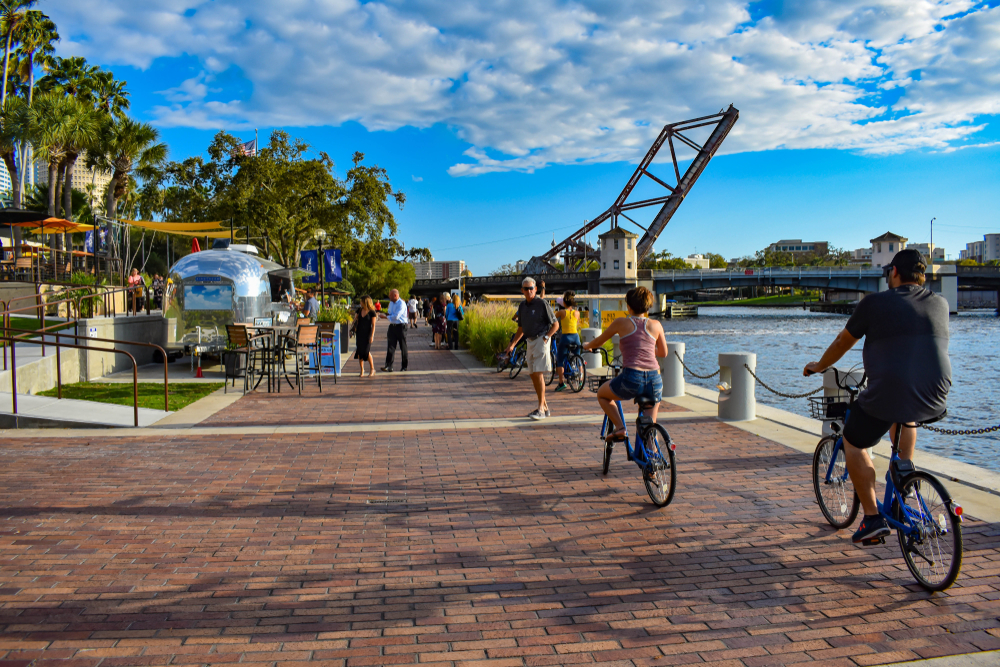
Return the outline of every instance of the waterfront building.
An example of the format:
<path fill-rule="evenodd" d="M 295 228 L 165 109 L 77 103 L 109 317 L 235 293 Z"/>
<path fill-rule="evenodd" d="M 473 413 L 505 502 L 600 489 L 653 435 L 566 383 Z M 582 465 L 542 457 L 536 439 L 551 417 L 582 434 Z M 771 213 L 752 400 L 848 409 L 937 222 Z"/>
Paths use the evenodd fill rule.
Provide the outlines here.
<path fill-rule="evenodd" d="M 873 267 L 880 268 L 884 265 L 890 263 L 895 254 L 906 247 L 908 239 L 888 231 L 884 234 L 869 241 L 872 243 L 872 259 L 871 263 Z"/>
<path fill-rule="evenodd" d="M 415 270 L 416 279 L 445 280 L 459 277 L 466 269 L 465 261 L 460 260 L 455 261 L 440 261 L 418 262 L 411 262 Z"/>
<path fill-rule="evenodd" d="M 924 257 L 936 262 L 940 262 L 945 260 L 945 248 L 927 243 L 917 243 L 908 245 L 907 247 L 919 251 Z"/>
<path fill-rule="evenodd" d="M 872 264 L 872 248 L 870 245 L 869 247 L 861 248 L 852 251 L 851 256 L 850 263 L 855 265 Z"/>
<path fill-rule="evenodd" d="M 523 273 L 526 267 L 528 262 L 524 260 L 518 260 L 515 264 L 515 273 L 519 274 Z"/>
<path fill-rule="evenodd" d="M 1000 260 L 1000 233 L 984 234 L 984 240 L 983 261 L 986 262 L 994 260 Z"/>
<path fill-rule="evenodd" d="M 706 269 L 710 268 L 710 260 L 699 254 L 690 254 L 683 261 L 693 268 L 698 269 Z"/>
<path fill-rule="evenodd" d="M 826 255 L 829 247 L 829 243 L 824 241 L 805 242 L 800 239 L 792 240 L 781 240 L 770 245 L 768 249 L 771 253 L 780 252 L 790 254 L 796 259 L 807 256 L 817 256 L 821 257 Z"/>
<path fill-rule="evenodd" d="M 980 263 L 983 262 L 983 258 L 985 250 L 985 241 L 975 241 L 966 244 L 966 249 L 959 252 L 959 259 L 962 260 L 969 259 Z"/>
<path fill-rule="evenodd" d="M 637 284 L 638 271 L 637 241 L 640 236 L 618 227 L 614 227 L 598 237 L 601 251 L 600 292 L 608 294 L 623 293 Z"/>

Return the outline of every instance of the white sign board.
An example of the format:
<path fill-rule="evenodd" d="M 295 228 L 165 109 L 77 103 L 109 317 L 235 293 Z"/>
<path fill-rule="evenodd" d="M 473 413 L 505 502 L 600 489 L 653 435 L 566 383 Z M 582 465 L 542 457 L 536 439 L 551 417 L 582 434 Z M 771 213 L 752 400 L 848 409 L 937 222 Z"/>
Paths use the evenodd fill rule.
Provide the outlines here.
<path fill-rule="evenodd" d="M 98 336 L 98 328 L 96 327 L 89 327 L 88 330 L 88 337 L 95 338 L 99 337 Z"/>

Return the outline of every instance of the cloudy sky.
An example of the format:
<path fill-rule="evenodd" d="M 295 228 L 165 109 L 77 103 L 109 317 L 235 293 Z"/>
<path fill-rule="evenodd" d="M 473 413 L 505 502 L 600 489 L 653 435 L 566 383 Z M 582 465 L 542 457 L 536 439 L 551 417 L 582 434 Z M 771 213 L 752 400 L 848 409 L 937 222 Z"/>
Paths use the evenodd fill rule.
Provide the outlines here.
<path fill-rule="evenodd" d="M 656 246 L 678 254 L 710 250 L 732 256 L 747 254 L 781 237 L 823 240 L 854 249 L 887 229 L 927 242 L 930 218 L 936 217 L 935 240 L 952 254 L 986 232 L 1000 231 L 1000 123 L 1000 8 L 997 1 L 819 0 L 753 2 L 673 0 L 507 1 L 401 0 L 361 3 L 351 0 L 45 0 L 41 5 L 60 26 L 60 55 L 83 55 L 128 80 L 136 114 L 162 128 L 175 159 L 202 152 L 215 131 L 226 128 L 245 138 L 282 126 L 346 164 L 355 149 L 384 166 L 409 199 L 399 216 L 405 243 L 430 247 L 438 259 L 467 259 L 476 273 L 544 251 L 554 235 L 559 239 L 609 206 L 663 124 L 716 112 L 732 103 L 740 110 L 740 121 Z"/>

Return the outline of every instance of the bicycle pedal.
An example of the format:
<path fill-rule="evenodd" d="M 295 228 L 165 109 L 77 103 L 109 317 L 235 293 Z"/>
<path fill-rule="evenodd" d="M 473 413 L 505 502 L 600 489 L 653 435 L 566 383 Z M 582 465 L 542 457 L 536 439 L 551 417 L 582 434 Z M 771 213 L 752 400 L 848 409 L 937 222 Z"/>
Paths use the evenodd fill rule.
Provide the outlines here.
<path fill-rule="evenodd" d="M 884 535 L 879 537 L 861 541 L 861 546 L 873 546 L 881 544 L 885 544 L 885 539 Z"/>

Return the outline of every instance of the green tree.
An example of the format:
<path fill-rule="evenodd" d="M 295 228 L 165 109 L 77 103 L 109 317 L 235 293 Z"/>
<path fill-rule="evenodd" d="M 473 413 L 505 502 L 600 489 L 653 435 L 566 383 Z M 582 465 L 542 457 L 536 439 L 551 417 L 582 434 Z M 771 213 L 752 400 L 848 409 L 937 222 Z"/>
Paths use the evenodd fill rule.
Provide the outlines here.
<path fill-rule="evenodd" d="M 166 144 L 159 142 L 159 132 L 152 126 L 127 117 L 116 119 L 105 119 L 97 141 L 87 160 L 88 166 L 113 172 L 112 178 L 107 189 L 105 207 L 108 217 L 113 218 L 117 216 L 119 201 L 130 193 L 134 184 L 133 174 L 141 178 L 154 176 L 166 158 L 168 151 Z"/>
<path fill-rule="evenodd" d="M 707 253 L 703 256 L 710 260 L 710 268 L 715 269 L 721 268 L 725 268 L 729 265 L 727 261 L 722 255 L 714 253 Z"/>
<path fill-rule="evenodd" d="M 366 294 L 375 299 L 387 298 L 390 289 L 398 289 L 402 298 L 406 300 L 415 281 L 415 271 L 413 266 L 407 262 L 388 259 L 369 262 L 360 261 L 350 262 L 345 269 L 347 278 L 354 287 L 357 294 Z"/>
<path fill-rule="evenodd" d="M 10 72 L 10 59 L 11 49 L 20 26 L 25 21 L 28 9 L 35 4 L 37 0 L 0 0 L 0 29 L 5 39 L 3 68 L 4 78 L 0 95 L 0 108 L 6 102 L 7 96 L 8 81 Z"/>

